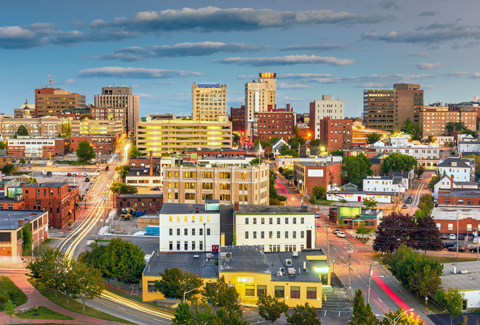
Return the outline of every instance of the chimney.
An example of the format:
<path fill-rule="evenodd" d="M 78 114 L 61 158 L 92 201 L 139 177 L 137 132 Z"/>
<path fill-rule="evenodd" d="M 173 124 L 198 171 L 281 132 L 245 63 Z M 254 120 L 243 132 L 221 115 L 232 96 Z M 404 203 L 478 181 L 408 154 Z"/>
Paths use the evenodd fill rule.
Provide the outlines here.
<path fill-rule="evenodd" d="M 290 104 L 286 104 L 286 111 L 289 112 L 290 110 Z"/>
<path fill-rule="evenodd" d="M 195 209 L 195 213 L 199 213 L 199 207 L 196 207 Z"/>
<path fill-rule="evenodd" d="M 393 178 L 394 174 L 393 171 L 391 175 Z"/>
<path fill-rule="evenodd" d="M 451 182 L 450 189 L 453 190 L 453 184 L 454 180 L 453 179 L 453 175 L 451 175 L 450 178 Z"/>
<path fill-rule="evenodd" d="M 150 171 L 149 175 L 152 176 L 153 176 L 153 153 L 154 152 L 150 151 Z"/>
<path fill-rule="evenodd" d="M 24 224 L 24 219 L 19 219 L 18 221 L 18 225 L 21 226 L 25 225 Z"/>
<path fill-rule="evenodd" d="M 239 202 L 238 201 L 234 203 L 234 210 L 235 212 L 239 212 Z"/>

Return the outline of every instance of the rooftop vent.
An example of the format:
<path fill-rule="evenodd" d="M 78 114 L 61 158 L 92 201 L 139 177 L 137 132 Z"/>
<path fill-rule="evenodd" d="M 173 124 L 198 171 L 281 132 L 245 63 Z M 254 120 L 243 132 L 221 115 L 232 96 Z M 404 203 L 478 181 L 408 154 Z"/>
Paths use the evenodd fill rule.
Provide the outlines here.
<path fill-rule="evenodd" d="M 293 251 L 292 254 L 293 257 L 298 257 L 298 251 Z"/>
<path fill-rule="evenodd" d="M 291 276 L 295 276 L 296 274 L 296 269 L 294 268 L 288 268 L 288 274 Z"/>
<path fill-rule="evenodd" d="M 293 264 L 291 259 L 286 259 L 286 263 L 285 261 L 286 266 L 292 266 Z"/>

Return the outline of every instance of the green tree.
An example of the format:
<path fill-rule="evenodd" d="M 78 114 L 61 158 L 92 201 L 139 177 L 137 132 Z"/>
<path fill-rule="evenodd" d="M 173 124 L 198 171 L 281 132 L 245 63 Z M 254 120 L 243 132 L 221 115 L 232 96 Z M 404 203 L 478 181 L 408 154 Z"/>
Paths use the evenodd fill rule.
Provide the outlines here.
<path fill-rule="evenodd" d="M 437 140 L 437 138 L 433 135 L 429 135 L 425 141 L 425 143 L 429 144 L 431 143 L 435 143 Z"/>
<path fill-rule="evenodd" d="M 223 275 L 213 283 L 207 283 L 201 293 L 205 300 L 207 302 L 213 306 L 218 307 L 225 307 L 230 310 L 240 311 L 239 299 L 239 295 L 235 288 L 226 283 Z"/>
<path fill-rule="evenodd" d="M 380 140 L 381 139 L 381 135 L 377 133 L 371 133 L 367 135 L 367 142 L 368 144 L 372 144 Z"/>
<path fill-rule="evenodd" d="M 330 154 L 333 156 L 338 156 L 342 157 L 343 156 L 343 152 L 340 150 L 336 150 L 338 151 L 332 151 Z"/>
<path fill-rule="evenodd" d="M 30 254 L 31 252 L 33 241 L 33 237 L 32 233 L 29 228 L 30 227 L 30 223 L 28 223 L 21 227 L 22 232 L 21 233 L 21 237 L 23 242 L 22 245 L 23 255 L 25 256 Z"/>
<path fill-rule="evenodd" d="M 258 312 L 261 317 L 267 321 L 271 322 L 272 325 L 274 325 L 276 320 L 280 318 L 282 314 L 286 313 L 289 308 L 287 304 L 282 300 L 277 297 L 273 298 L 272 296 L 268 295 L 261 295 L 258 299 L 257 304 L 258 308 Z"/>
<path fill-rule="evenodd" d="M 446 176 L 446 175 L 445 171 L 443 174 L 437 170 L 435 174 L 432 177 L 429 182 L 429 187 L 433 189 L 436 184 L 444 177 Z"/>
<path fill-rule="evenodd" d="M 305 140 L 301 137 L 297 136 L 292 138 L 291 138 L 287 141 L 291 148 L 295 150 L 296 149 L 300 146 L 301 147 L 305 145 Z"/>
<path fill-rule="evenodd" d="M 360 235 L 365 235 L 369 236 L 373 231 L 373 228 L 368 228 L 365 226 L 365 222 L 360 222 L 360 225 L 356 229 L 356 233 Z"/>
<path fill-rule="evenodd" d="M 82 302 L 82 308 L 85 312 L 85 304 L 87 300 L 93 299 L 96 297 L 100 297 L 102 292 L 105 288 L 101 271 L 97 269 L 92 267 L 88 267 L 85 263 L 80 262 L 77 264 L 78 282 L 78 290 L 77 295 L 81 298 Z"/>
<path fill-rule="evenodd" d="M 262 162 L 262 160 L 261 159 L 257 157 L 257 158 L 254 159 L 250 161 L 250 165 L 252 166 L 256 166 L 261 164 Z"/>
<path fill-rule="evenodd" d="M 429 215 L 432 210 L 433 210 L 434 206 L 434 202 L 433 198 L 431 194 L 422 194 L 420 198 L 418 207 L 424 214 L 425 215 Z"/>
<path fill-rule="evenodd" d="M 199 305 L 197 304 L 191 306 L 187 303 L 180 303 L 174 315 L 173 324 L 180 325 L 248 325 L 248 322 L 242 321 L 240 315 L 234 311 L 230 311 L 225 308 L 220 308 L 214 311 L 212 307 L 205 303 Z"/>
<path fill-rule="evenodd" d="M 451 317 L 451 325 L 453 324 L 453 319 L 458 316 L 462 313 L 463 294 L 458 291 L 457 289 L 449 288 L 447 291 L 441 290 L 438 291 L 435 296 L 435 300 L 439 303 L 441 307 L 449 313 Z"/>
<path fill-rule="evenodd" d="M 349 182 L 359 186 L 363 185 L 363 179 L 373 174 L 371 167 L 372 165 L 369 159 L 362 153 L 357 156 L 349 155 L 344 157 L 342 161 L 342 176 L 345 182 Z"/>
<path fill-rule="evenodd" d="M 320 139 L 312 139 L 309 144 L 311 148 L 312 147 L 319 147 L 321 143 Z"/>
<path fill-rule="evenodd" d="M 87 141 L 83 141 L 79 142 L 78 147 L 76 151 L 76 155 L 77 155 L 79 161 L 84 164 L 88 162 L 96 157 L 96 153 L 92 145 Z"/>
<path fill-rule="evenodd" d="M 14 136 L 16 139 L 19 136 L 28 136 L 29 134 L 27 129 L 24 125 L 20 125 L 17 130 Z"/>
<path fill-rule="evenodd" d="M 12 164 L 7 164 L 2 168 L 2 172 L 6 175 L 9 175 L 15 171 L 16 169 L 16 167 Z"/>
<path fill-rule="evenodd" d="M 416 171 L 417 177 L 418 177 L 422 176 L 425 171 L 426 170 L 424 166 L 419 166 Z"/>
<path fill-rule="evenodd" d="M 287 324 L 298 325 L 321 325 L 321 322 L 316 312 L 316 309 L 308 304 L 308 302 L 303 305 L 298 305 L 293 309 L 294 311 L 292 315 L 287 314 Z"/>
<path fill-rule="evenodd" d="M 385 325 L 392 325 L 392 323 L 395 319 L 397 325 L 423 325 L 425 324 L 423 320 L 422 321 L 418 315 L 416 318 L 413 312 L 408 313 L 404 313 L 404 310 L 401 308 L 394 313 L 390 312 L 385 314 L 385 317 L 380 324 Z"/>
<path fill-rule="evenodd" d="M 313 196 L 317 199 L 322 199 L 326 192 L 326 189 L 324 187 L 320 186 L 316 186 L 312 188 L 312 192 Z"/>
<path fill-rule="evenodd" d="M 66 303 L 69 304 L 69 300 L 70 296 L 75 297 L 79 291 L 79 286 L 78 279 L 80 275 L 78 272 L 77 263 L 74 259 L 65 256 L 60 260 L 60 264 L 56 265 L 59 271 L 55 280 L 57 289 L 65 295 L 66 299 Z"/>
<path fill-rule="evenodd" d="M 158 272 L 162 280 L 155 280 L 155 288 L 160 292 L 167 298 L 172 298 L 182 300 L 185 292 L 185 298 L 187 300 L 191 300 L 195 295 L 199 293 L 199 289 L 203 286 L 203 280 L 196 273 L 184 271 L 176 267 L 170 269 L 166 269 L 163 273 Z M 193 290 L 187 293 L 186 292 L 190 290 Z"/>
<path fill-rule="evenodd" d="M 7 149 L 7 142 L 5 141 L 6 142 L 1 142 L 0 140 L 0 149 Z"/>
<path fill-rule="evenodd" d="M 382 217 L 380 223 L 377 227 L 375 239 L 373 244 L 373 248 L 375 251 L 386 252 L 386 253 L 395 251 L 402 244 L 409 246 L 415 244 L 409 240 L 411 236 L 416 229 L 416 225 L 414 220 L 409 214 L 401 215 L 395 212 Z"/>
<path fill-rule="evenodd" d="M 19 163 L 23 165 L 24 164 L 26 164 L 26 160 L 23 158 L 21 159 L 20 159 Z"/>
<path fill-rule="evenodd" d="M 114 182 L 110 188 L 111 191 L 116 194 L 136 194 L 138 193 L 138 189 L 136 187 L 124 184 L 125 183 L 118 182 Z"/>
<path fill-rule="evenodd" d="M 137 145 L 132 145 L 132 146 L 130 150 L 130 158 L 135 158 L 139 156 L 142 156 L 143 155 L 138 149 L 136 146 Z"/>
<path fill-rule="evenodd" d="M 416 219 L 418 231 L 413 234 L 411 240 L 416 243 L 415 247 L 416 249 L 425 251 L 425 256 L 427 250 L 436 251 L 441 251 L 443 248 L 443 243 L 441 239 L 440 233 L 433 218 L 425 213 L 424 216 Z M 421 209 L 417 211 L 422 211 Z"/>
<path fill-rule="evenodd" d="M 404 129 L 403 127 L 404 132 L 410 135 L 413 141 L 414 140 L 420 140 L 422 137 L 422 128 L 419 122 L 412 122 L 408 117 L 407 119 L 404 123 Z"/>
<path fill-rule="evenodd" d="M 384 159 L 381 166 L 381 170 L 383 174 L 387 174 L 391 171 L 411 171 L 414 167 L 418 165 L 418 161 L 414 157 L 398 153 L 392 153 Z"/>
<path fill-rule="evenodd" d="M 36 247 L 33 253 L 34 258 L 23 261 L 26 263 L 26 268 L 29 272 L 28 276 L 36 280 L 38 286 L 39 281 L 49 290 L 54 290 L 57 297 L 58 290 L 56 278 L 59 274 L 60 266 L 62 264 L 63 256 L 62 252 L 58 249 L 54 249 L 50 247 Z"/>
<path fill-rule="evenodd" d="M 293 170 L 289 168 L 284 168 L 286 169 L 283 169 L 282 175 L 287 181 L 291 181 L 293 178 L 294 174 Z"/>
<path fill-rule="evenodd" d="M 240 137 L 237 133 L 233 133 L 232 136 L 233 140 L 233 144 L 236 146 L 239 146 L 240 144 Z"/>
<path fill-rule="evenodd" d="M 8 315 L 10 319 L 10 323 L 11 321 L 11 317 L 15 315 L 15 309 L 16 307 L 14 303 L 9 299 L 6 303 L 4 308 L 6 313 L 6 315 Z"/>
<path fill-rule="evenodd" d="M 129 171 L 130 171 L 131 167 L 130 165 L 123 165 L 121 166 L 117 166 L 115 169 L 123 181 L 125 182 L 126 176 L 127 176 Z"/>
<path fill-rule="evenodd" d="M 283 156 L 289 156 L 298 157 L 298 152 L 295 150 L 290 148 L 285 144 L 281 147 L 280 154 Z"/>
<path fill-rule="evenodd" d="M 348 325 L 373 325 L 379 323 L 377 319 L 373 313 L 369 304 L 365 304 L 364 296 L 361 289 L 357 289 L 354 294 L 353 309 L 353 314 L 352 321 Z"/>
<path fill-rule="evenodd" d="M 368 198 L 368 197 L 363 200 L 363 205 L 367 208 L 376 208 L 378 203 L 374 198 Z"/>

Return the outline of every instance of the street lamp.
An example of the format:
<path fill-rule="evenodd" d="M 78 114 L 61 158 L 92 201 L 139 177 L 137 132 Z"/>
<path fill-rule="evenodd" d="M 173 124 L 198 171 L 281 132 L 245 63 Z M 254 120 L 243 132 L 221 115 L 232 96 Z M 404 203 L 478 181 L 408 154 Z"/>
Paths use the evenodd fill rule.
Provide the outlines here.
<path fill-rule="evenodd" d="M 200 287 L 199 287 L 192 289 L 184 292 L 183 295 L 183 303 L 185 303 L 185 297 L 186 293 L 188 293 L 195 290 L 200 289 Z"/>
<path fill-rule="evenodd" d="M 396 325 L 397 323 L 403 315 L 404 314 L 408 312 L 412 311 L 415 309 L 410 309 L 403 312 L 394 319 L 391 319 L 385 315 L 377 314 L 374 315 L 378 317 L 383 317 L 389 321 L 392 325 Z"/>

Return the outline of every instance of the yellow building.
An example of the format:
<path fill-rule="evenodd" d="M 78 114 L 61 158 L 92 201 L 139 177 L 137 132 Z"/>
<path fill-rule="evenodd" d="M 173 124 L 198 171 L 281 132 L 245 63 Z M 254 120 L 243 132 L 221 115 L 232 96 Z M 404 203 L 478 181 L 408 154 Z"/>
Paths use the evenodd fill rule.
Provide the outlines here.
<path fill-rule="evenodd" d="M 160 280 L 159 272 L 163 273 L 165 269 L 176 267 L 196 273 L 204 279 L 204 283 L 214 282 L 219 277 L 224 276 L 227 283 L 234 285 L 238 293 L 241 305 L 255 305 L 259 296 L 264 294 L 281 297 L 290 308 L 308 302 L 312 307 L 322 308 L 322 285 L 330 285 L 330 267 L 325 253 L 320 249 L 291 252 L 263 252 L 261 246 L 228 246 L 221 248 L 219 253 L 192 252 L 184 253 L 166 253 L 154 254 L 147 265 L 142 276 L 143 301 L 151 301 L 164 298 L 162 294 L 156 291 L 154 287 L 155 280 Z M 218 267 L 214 262 L 218 259 Z"/>
<path fill-rule="evenodd" d="M 227 114 L 226 106 L 227 100 L 227 86 L 219 84 L 198 84 L 194 83 L 192 89 L 192 119 L 199 121 L 217 121 L 218 116 Z"/>

